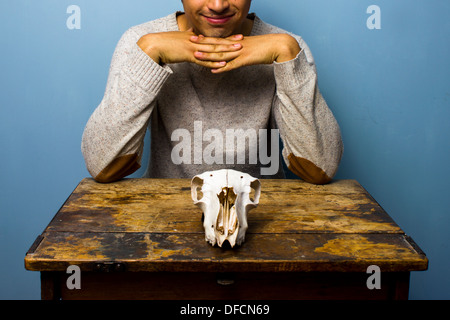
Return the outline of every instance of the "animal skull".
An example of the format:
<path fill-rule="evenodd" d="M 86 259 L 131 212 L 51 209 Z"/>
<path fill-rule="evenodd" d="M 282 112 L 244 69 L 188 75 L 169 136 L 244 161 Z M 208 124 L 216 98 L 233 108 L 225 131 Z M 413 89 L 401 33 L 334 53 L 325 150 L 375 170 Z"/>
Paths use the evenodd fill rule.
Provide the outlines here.
<path fill-rule="evenodd" d="M 247 219 L 247 215 L 250 210 L 257 207 L 259 202 L 261 185 L 259 180 L 245 173 L 229 169 L 221 169 L 223 170 L 210 171 L 194 176 L 191 181 L 191 195 L 194 202 L 202 211 L 204 215 L 204 220 L 203 224 L 205 231 L 205 240 L 214 246 L 217 243 L 220 248 L 227 239 L 232 248 L 235 244 L 240 245 L 245 241 L 245 234 L 248 228 Z M 201 188 L 203 196 L 198 200 L 197 188 Z M 251 188 L 255 190 L 254 199 L 250 199 Z"/>

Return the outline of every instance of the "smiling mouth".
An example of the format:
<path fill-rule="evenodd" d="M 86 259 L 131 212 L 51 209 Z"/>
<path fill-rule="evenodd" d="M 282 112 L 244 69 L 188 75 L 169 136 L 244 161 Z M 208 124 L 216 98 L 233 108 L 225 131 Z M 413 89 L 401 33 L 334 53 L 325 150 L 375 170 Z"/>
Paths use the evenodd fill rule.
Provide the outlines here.
<path fill-rule="evenodd" d="M 202 16 L 211 24 L 219 25 L 227 23 L 230 19 L 231 20 L 234 15 L 233 13 L 233 15 L 223 16 L 215 16 L 211 17 L 207 16 Z"/>

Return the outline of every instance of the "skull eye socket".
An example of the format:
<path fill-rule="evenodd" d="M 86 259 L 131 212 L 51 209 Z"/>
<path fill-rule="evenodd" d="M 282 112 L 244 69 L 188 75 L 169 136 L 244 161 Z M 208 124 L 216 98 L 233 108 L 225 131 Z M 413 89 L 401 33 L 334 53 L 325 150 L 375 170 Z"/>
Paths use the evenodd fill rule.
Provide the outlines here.
<path fill-rule="evenodd" d="M 202 189 L 203 181 L 204 180 L 197 176 L 193 178 L 191 182 L 191 194 L 192 200 L 197 201 L 201 200 L 203 197 Z"/>
<path fill-rule="evenodd" d="M 255 193 L 256 193 L 255 189 L 251 188 L 250 190 L 249 197 L 252 202 L 254 202 L 255 197 Z"/>
<path fill-rule="evenodd" d="M 196 191 L 197 197 L 197 199 L 198 201 L 202 199 L 203 198 L 203 194 L 200 187 L 197 187 Z"/>
<path fill-rule="evenodd" d="M 260 195 L 260 191 L 261 185 L 259 181 L 260 180 L 254 180 L 254 181 L 250 183 L 250 190 L 249 197 L 252 202 L 259 202 Z"/>

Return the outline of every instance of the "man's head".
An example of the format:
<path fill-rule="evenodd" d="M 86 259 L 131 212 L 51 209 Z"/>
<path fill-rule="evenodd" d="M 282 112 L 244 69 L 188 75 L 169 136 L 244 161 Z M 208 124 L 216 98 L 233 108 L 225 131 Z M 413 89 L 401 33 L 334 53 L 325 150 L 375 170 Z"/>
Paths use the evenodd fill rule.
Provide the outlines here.
<path fill-rule="evenodd" d="M 195 33 L 213 37 L 227 37 L 234 34 L 245 33 L 246 29 L 246 18 L 249 11 L 250 10 L 251 0 L 182 0 L 186 21 L 188 28 L 192 27 Z"/>

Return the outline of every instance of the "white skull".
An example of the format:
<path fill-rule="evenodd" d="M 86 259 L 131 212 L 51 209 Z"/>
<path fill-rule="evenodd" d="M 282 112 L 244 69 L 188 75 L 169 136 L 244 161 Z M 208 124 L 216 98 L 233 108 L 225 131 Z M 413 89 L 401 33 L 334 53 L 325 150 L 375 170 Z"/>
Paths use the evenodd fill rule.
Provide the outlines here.
<path fill-rule="evenodd" d="M 194 202 L 202 211 L 204 215 L 204 220 L 203 224 L 205 231 L 205 240 L 214 246 L 217 243 L 220 248 L 227 239 L 232 248 L 235 244 L 240 245 L 245 241 L 245 234 L 248 228 L 247 219 L 247 215 L 250 210 L 257 207 L 259 202 L 261 185 L 259 180 L 245 173 L 229 169 L 221 169 L 223 170 L 210 171 L 194 176 L 191 181 L 191 195 Z M 201 199 L 198 199 L 197 189 L 200 188 L 203 195 Z M 251 188 L 255 190 L 254 199 L 250 199 Z"/>

